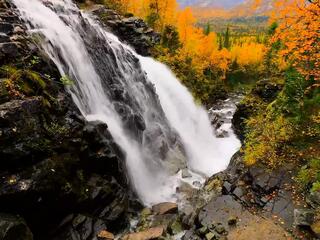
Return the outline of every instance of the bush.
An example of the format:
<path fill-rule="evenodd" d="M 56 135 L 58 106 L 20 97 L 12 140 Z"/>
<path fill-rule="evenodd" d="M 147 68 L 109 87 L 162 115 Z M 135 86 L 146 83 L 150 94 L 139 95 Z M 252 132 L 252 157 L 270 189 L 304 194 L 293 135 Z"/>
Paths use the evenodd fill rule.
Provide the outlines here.
<path fill-rule="evenodd" d="M 320 140 L 320 93 L 319 88 L 312 88 L 314 85 L 312 81 L 304 79 L 294 68 L 289 68 L 285 75 L 286 81 L 283 89 L 274 101 L 268 105 L 262 104 L 258 101 L 251 100 L 258 98 L 255 96 L 246 99 L 247 104 L 253 105 L 256 112 L 250 117 L 246 123 L 247 130 L 244 149 L 245 155 L 245 162 L 249 165 L 260 162 L 271 168 L 275 168 L 282 164 L 289 162 L 293 162 L 297 165 L 304 162 L 310 165 L 310 169 L 318 169 L 315 165 L 315 160 L 308 162 L 312 159 L 319 159 L 320 151 L 318 144 Z M 302 170 L 299 175 L 300 181 L 312 188 L 312 183 L 316 189 L 319 185 L 317 180 L 310 176 L 310 171 Z M 311 179 L 306 179 L 306 177 L 311 177 Z"/>
<path fill-rule="evenodd" d="M 316 191 L 320 190 L 320 159 L 311 159 L 308 164 L 302 167 L 298 174 L 297 179 L 302 188 L 307 190 L 311 188 L 311 191 Z"/>

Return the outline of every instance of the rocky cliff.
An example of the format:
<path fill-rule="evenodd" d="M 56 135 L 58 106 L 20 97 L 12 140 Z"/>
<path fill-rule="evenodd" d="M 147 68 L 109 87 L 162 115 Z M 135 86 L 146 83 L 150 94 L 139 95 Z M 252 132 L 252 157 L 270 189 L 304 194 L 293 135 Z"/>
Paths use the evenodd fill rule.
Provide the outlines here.
<path fill-rule="evenodd" d="M 103 23 L 106 28 L 117 36 L 118 36 L 121 41 L 126 43 L 134 48 L 137 53 L 144 56 L 147 56 L 151 54 L 152 47 L 160 42 L 160 35 L 151 28 L 141 19 L 137 18 L 133 16 L 127 17 L 122 16 L 115 11 L 111 9 L 109 9 L 102 5 L 94 5 L 86 10 L 97 16 L 99 20 Z"/>
<path fill-rule="evenodd" d="M 127 211 L 135 200 L 129 190 L 124 168 L 124 156 L 120 147 L 115 144 L 106 124 L 98 122 L 86 122 L 65 90 L 66 80 L 60 76 L 55 66 L 37 47 L 36 40 L 28 36 L 25 28 L 10 1 L 0 0 L 0 63 L 1 67 L 0 82 L 0 239 L 80 239 L 95 239 L 98 233 L 105 228 L 115 233 L 128 224 Z M 159 40 L 158 36 L 140 20 L 133 18 L 124 18 L 112 11 L 100 6 L 94 8 L 92 12 L 107 20 L 104 22 L 139 52 L 147 56 L 150 45 Z"/>

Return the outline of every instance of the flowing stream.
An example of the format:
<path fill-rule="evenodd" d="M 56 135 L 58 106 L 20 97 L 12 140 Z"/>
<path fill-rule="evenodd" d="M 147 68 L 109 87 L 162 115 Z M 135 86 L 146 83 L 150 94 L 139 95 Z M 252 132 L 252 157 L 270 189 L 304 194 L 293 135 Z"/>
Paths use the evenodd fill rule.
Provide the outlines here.
<path fill-rule="evenodd" d="M 195 182 L 203 182 L 205 178 L 226 168 L 233 153 L 237 151 L 240 144 L 231 129 L 229 136 L 222 139 L 216 137 L 205 109 L 197 105 L 189 92 L 166 66 L 150 58 L 140 56 L 128 46 L 122 43 L 112 34 L 108 32 L 91 16 L 80 11 L 71 0 L 12 0 L 18 9 L 30 32 L 37 40 L 41 49 L 54 61 L 62 76 L 67 76 L 75 82 L 70 86 L 66 86 L 78 108 L 88 121 L 102 121 L 108 124 L 109 129 L 114 139 L 126 154 L 126 164 L 133 188 L 143 202 L 147 205 L 167 201 L 177 200 L 176 188 L 182 181 Z M 181 169 L 189 169 L 191 176 L 187 179 L 181 179 Z"/>

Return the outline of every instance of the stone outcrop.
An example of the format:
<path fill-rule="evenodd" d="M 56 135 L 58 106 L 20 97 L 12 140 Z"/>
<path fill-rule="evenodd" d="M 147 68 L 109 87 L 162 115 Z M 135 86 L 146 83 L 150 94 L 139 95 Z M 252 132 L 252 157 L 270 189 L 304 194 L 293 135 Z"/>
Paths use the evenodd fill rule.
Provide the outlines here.
<path fill-rule="evenodd" d="M 12 5 L 8 1 L 2 0 L 0 2 L 0 65 L 9 63 L 11 59 L 19 58 L 25 55 L 27 50 L 26 45 L 26 39 L 24 33 L 24 28 L 19 19 L 17 15 L 12 8 Z"/>
<path fill-rule="evenodd" d="M 228 169 L 211 177 L 207 182 L 204 188 L 211 194 L 208 201 L 194 211 L 198 212 L 193 222 L 189 223 L 190 228 L 187 232 L 183 239 L 226 239 L 248 239 L 249 235 L 252 239 L 266 239 L 269 237 L 275 239 L 286 239 L 290 236 L 295 236 L 304 237 L 304 239 L 312 239 L 314 233 L 317 234 L 318 228 L 317 221 L 315 217 L 316 210 L 308 205 L 304 197 L 296 188 L 296 184 L 292 178 L 295 172 L 294 166 L 288 165 L 273 171 L 267 171 L 265 167 L 257 165 L 248 167 L 243 164 L 243 157 L 241 153 L 236 153 L 232 159 Z M 212 192 L 217 192 L 213 196 Z"/>
<path fill-rule="evenodd" d="M 90 239 L 95 239 L 100 232 L 107 229 L 116 233 L 128 225 L 127 212 L 131 199 L 124 168 L 124 155 L 120 147 L 115 144 L 106 124 L 99 122 L 86 122 L 73 102 L 60 80 L 60 75 L 52 62 L 42 55 L 38 48 L 27 35 L 23 25 L 10 1 L 0 0 L 0 66 L 11 65 L 19 69 L 27 66 L 28 70 L 38 72 L 46 81 L 46 91 L 36 91 L 21 95 L 10 92 L 6 74 L 0 73 L 0 232 L 0 239 L 17 239 L 21 240 L 42 239 L 77 239 L 81 240 Z"/>
<path fill-rule="evenodd" d="M 151 48 L 156 44 L 160 43 L 160 35 L 153 30 L 152 28 L 148 27 L 146 23 L 142 20 L 138 18 L 134 17 L 125 17 L 120 15 L 113 10 L 109 9 L 102 5 L 96 5 L 88 10 L 88 11 L 97 16 L 106 27 L 117 36 L 118 36 L 120 40 L 126 43 L 134 48 L 136 52 L 144 56 L 150 55 Z"/>

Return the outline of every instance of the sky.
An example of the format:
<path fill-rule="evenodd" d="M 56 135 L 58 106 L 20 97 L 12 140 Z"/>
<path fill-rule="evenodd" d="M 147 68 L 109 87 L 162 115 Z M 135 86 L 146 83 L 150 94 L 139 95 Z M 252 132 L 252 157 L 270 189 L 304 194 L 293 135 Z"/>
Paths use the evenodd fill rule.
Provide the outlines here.
<path fill-rule="evenodd" d="M 244 2 L 244 0 L 178 0 L 179 3 L 181 7 L 184 7 L 193 5 L 203 7 L 217 7 L 230 8 L 235 6 L 239 4 Z"/>

